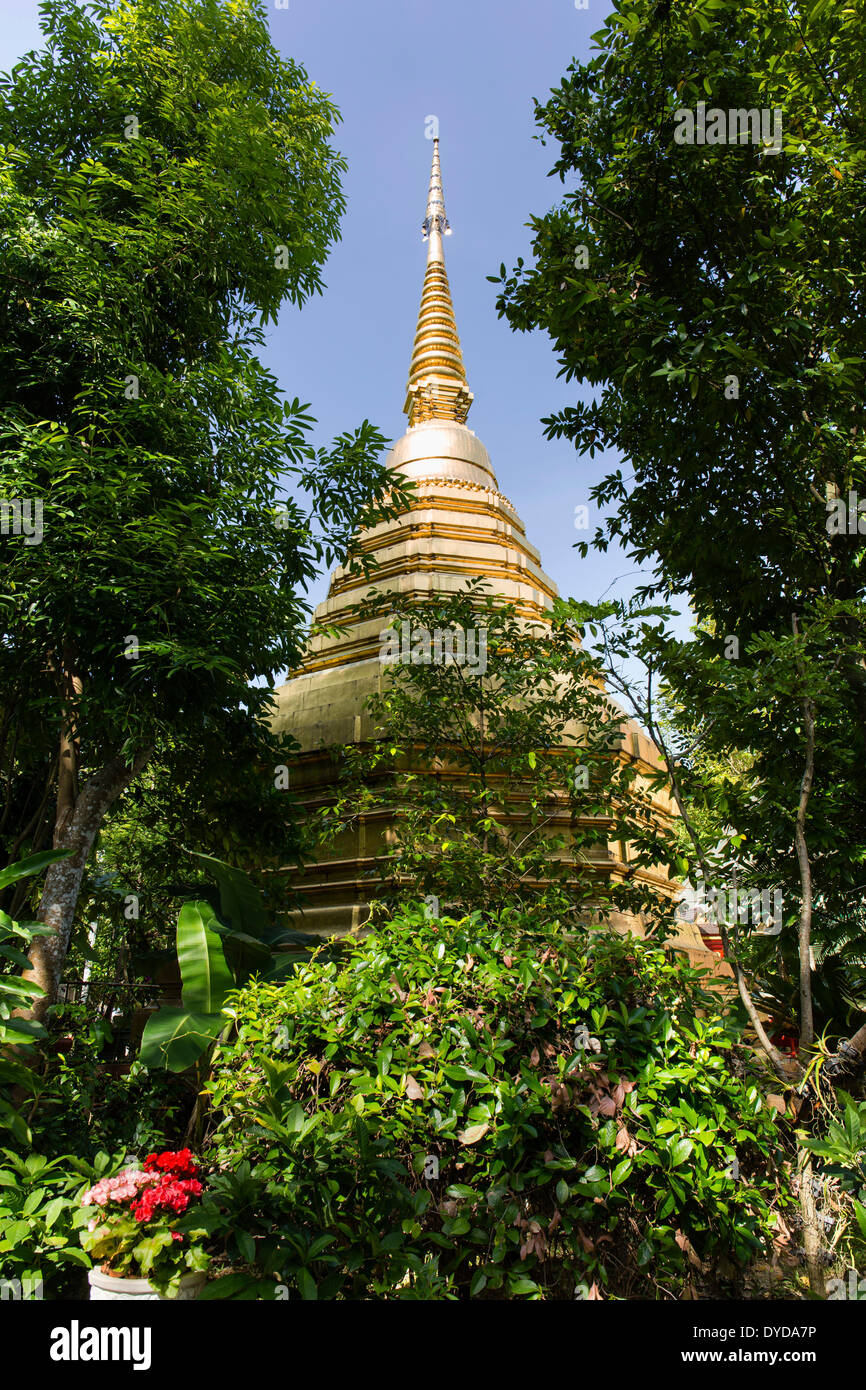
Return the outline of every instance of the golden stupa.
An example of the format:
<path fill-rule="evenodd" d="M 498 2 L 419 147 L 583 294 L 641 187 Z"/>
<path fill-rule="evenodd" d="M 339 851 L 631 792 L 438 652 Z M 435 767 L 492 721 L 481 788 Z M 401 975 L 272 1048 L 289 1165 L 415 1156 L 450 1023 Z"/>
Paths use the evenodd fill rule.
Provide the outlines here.
<path fill-rule="evenodd" d="M 339 567 L 333 574 L 327 599 L 315 609 L 314 629 L 301 670 L 277 690 L 276 728 L 291 734 L 301 747 L 291 769 L 291 788 L 302 804 L 311 807 L 327 798 L 335 775 L 329 747 L 368 741 L 374 731 L 364 703 L 388 678 L 381 652 L 382 617 L 364 618 L 356 610 L 371 591 L 393 593 L 403 603 L 464 589 L 467 579 L 481 578 L 527 620 L 543 620 L 558 590 L 543 568 L 513 503 L 501 493 L 486 448 L 465 423 L 473 398 L 468 386 L 445 265 L 443 239 L 450 233 L 442 189 L 438 140 L 434 142 L 424 235 L 429 249 L 404 406 L 409 427 L 389 453 L 387 465 L 413 481 L 416 490 L 409 511 L 361 533 L 358 544 L 378 562 L 370 579 Z M 389 831 L 381 817 L 371 816 L 304 871 L 298 884 L 306 905 L 294 918 L 295 926 L 324 935 L 348 930 L 364 922 L 376 890 L 375 870 Z M 658 754 L 644 733 L 629 722 L 623 755 L 655 768 Z M 598 849 L 599 870 L 615 876 L 627 873 L 628 846 L 617 842 Z M 697 930 L 685 924 L 675 944 L 708 959 Z M 660 816 L 672 815 L 671 803 L 661 796 L 657 805 Z M 659 886 L 671 888 L 663 872 L 658 872 Z M 340 628 L 340 636 L 323 633 L 324 628 Z M 621 923 L 639 931 L 639 923 Z"/>

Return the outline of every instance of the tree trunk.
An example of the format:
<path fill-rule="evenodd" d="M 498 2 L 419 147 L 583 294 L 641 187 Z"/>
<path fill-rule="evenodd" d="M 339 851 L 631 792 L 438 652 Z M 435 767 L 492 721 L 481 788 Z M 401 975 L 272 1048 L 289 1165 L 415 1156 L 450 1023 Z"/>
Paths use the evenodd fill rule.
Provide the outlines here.
<path fill-rule="evenodd" d="M 801 882 L 801 906 L 799 926 L 800 1028 L 800 1053 L 808 1053 L 814 1045 L 814 1028 L 811 974 L 811 930 L 813 894 L 811 868 L 805 832 L 806 815 L 814 776 L 815 733 L 814 710 L 811 700 L 807 698 L 803 704 L 807 739 L 806 760 L 802 778 L 795 832 L 795 843 Z"/>
<path fill-rule="evenodd" d="M 724 921 L 720 918 L 718 924 L 726 959 L 731 967 L 740 999 L 760 1045 L 770 1061 L 778 1077 L 785 1082 L 790 1081 L 790 1072 L 781 1053 L 770 1040 L 753 1000 Z M 681 792 L 673 758 L 668 749 L 666 743 L 650 713 L 646 721 L 648 732 L 659 750 L 665 763 L 672 794 L 698 859 L 705 882 L 710 881 L 712 874 L 700 840 Z"/>
<path fill-rule="evenodd" d="M 803 660 L 795 657 L 797 671 L 804 689 L 802 705 L 806 735 L 806 749 L 804 769 L 802 774 L 795 827 L 795 846 L 801 885 L 801 902 L 798 935 L 799 973 L 799 1052 L 802 1065 L 807 1068 L 810 1053 L 814 1045 L 814 1026 L 811 972 L 811 933 L 813 894 L 812 876 L 806 836 L 806 821 L 809 801 L 814 781 L 815 759 L 815 703 L 805 691 L 806 681 Z M 800 634 L 799 618 L 795 612 L 792 616 L 792 630 L 796 639 Z"/>
<path fill-rule="evenodd" d="M 46 991 L 34 1001 L 31 1017 L 41 1020 L 50 1004 L 56 1001 L 85 866 L 96 836 L 107 812 L 129 783 L 145 765 L 152 750 L 148 749 L 136 757 L 130 766 L 121 758 L 113 759 L 89 779 L 71 806 L 67 799 L 59 808 L 54 848 L 74 850 L 70 857 L 50 865 L 47 870 L 38 917 L 52 929 L 52 935 L 35 938 L 30 953 L 30 969 L 26 974 Z"/>
<path fill-rule="evenodd" d="M 829 1057 L 825 1065 L 825 1072 L 834 1083 L 844 1084 L 847 1078 L 855 1079 L 866 1067 L 866 1025 L 862 1025 L 851 1038 L 840 1043 L 836 1052 Z"/>
<path fill-rule="evenodd" d="M 803 1225 L 804 1247 L 811 1294 L 823 1299 L 827 1297 L 821 1255 L 821 1235 L 817 1217 L 814 1193 L 812 1188 L 813 1176 L 812 1157 L 810 1151 L 800 1147 L 798 1154 L 799 1199 Z"/>

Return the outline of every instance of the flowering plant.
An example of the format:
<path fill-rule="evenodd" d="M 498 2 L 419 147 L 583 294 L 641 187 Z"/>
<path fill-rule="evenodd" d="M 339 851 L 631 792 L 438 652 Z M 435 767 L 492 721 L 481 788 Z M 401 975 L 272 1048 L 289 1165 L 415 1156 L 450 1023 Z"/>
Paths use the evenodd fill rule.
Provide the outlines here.
<path fill-rule="evenodd" d="M 126 1277 L 146 1277 L 162 1293 L 175 1297 L 184 1274 L 205 1271 L 210 1259 L 202 1243 L 206 1231 L 196 1226 L 194 1207 L 204 1190 L 190 1149 L 149 1155 L 141 1168 L 129 1168 L 114 1177 L 103 1178 L 82 1194 L 84 1228 L 80 1234 L 81 1245 L 105 1273 Z"/>

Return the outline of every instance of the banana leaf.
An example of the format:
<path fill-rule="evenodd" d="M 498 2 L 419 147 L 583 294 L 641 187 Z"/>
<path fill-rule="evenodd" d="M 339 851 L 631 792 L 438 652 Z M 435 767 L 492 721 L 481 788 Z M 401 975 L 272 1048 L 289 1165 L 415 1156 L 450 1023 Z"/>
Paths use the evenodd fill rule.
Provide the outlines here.
<path fill-rule="evenodd" d="M 183 985 L 182 999 L 184 1010 L 200 1015 L 219 1014 L 227 995 L 236 985 L 226 960 L 221 940 L 212 926 L 216 919 L 212 908 L 205 902 L 185 903 L 179 913 L 177 929 L 177 954 Z"/>
<path fill-rule="evenodd" d="M 236 931 L 223 926 L 219 921 L 213 921 L 212 928 L 219 936 L 223 943 L 225 956 L 237 986 L 245 984 L 251 976 L 265 971 L 272 961 L 271 949 L 263 942 L 242 932 Z"/>
<path fill-rule="evenodd" d="M 271 929 L 267 911 L 259 891 L 244 872 L 214 857 L 198 852 L 192 852 L 216 881 L 219 889 L 220 910 L 219 915 L 222 922 L 232 930 L 262 941 L 269 941 Z"/>
<path fill-rule="evenodd" d="M 163 1007 L 148 1020 L 143 1033 L 139 1059 L 147 1066 L 154 1068 L 163 1067 L 172 1072 L 181 1072 L 190 1068 L 216 1039 L 228 1020 L 221 1013 L 198 1013 L 175 1007 Z"/>
<path fill-rule="evenodd" d="M 199 901 L 183 904 L 179 914 L 177 928 L 177 954 L 182 980 L 182 1007 L 166 1006 L 157 1011 L 146 1023 L 139 1055 L 142 1062 L 149 1067 L 164 1067 L 173 1072 L 181 1072 L 192 1066 L 216 1039 L 227 1021 L 221 1011 L 227 995 L 235 986 L 235 980 L 225 956 L 215 913 L 208 903 Z"/>

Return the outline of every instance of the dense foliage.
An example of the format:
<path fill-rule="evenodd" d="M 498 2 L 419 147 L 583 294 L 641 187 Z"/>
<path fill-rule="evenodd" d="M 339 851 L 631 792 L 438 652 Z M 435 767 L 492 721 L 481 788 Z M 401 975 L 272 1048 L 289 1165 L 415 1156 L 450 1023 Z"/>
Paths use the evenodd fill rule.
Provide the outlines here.
<path fill-rule="evenodd" d="M 189 774 L 237 744 L 257 766 L 265 803 L 287 746 L 267 726 L 274 679 L 301 654 L 306 614 L 301 590 L 323 560 L 345 555 L 358 521 L 370 515 L 385 474 L 377 458 L 385 439 L 366 422 L 318 450 L 311 442 L 312 417 L 301 401 L 288 402 L 257 357 L 266 324 L 286 301 L 299 304 L 322 288 L 322 267 L 340 226 L 342 160 L 330 143 L 339 113 L 298 64 L 279 57 L 259 0 L 77 4 L 72 0 L 48 0 L 43 7 L 45 49 L 29 54 L 0 82 L 0 230 L 5 250 L 0 320 L 0 494 L 28 511 L 30 533 L 18 522 L 2 534 L 0 773 L 5 794 L 1 832 L 11 858 L 21 845 L 64 844 L 75 854 L 47 874 L 40 914 L 55 934 L 33 947 L 35 969 L 49 996 L 55 993 L 85 864 L 104 817 L 150 758 Z"/>
<path fill-rule="evenodd" d="M 570 937 L 557 923 L 517 912 L 437 921 L 409 909 L 381 923 L 367 938 L 346 943 L 341 959 L 300 969 L 286 984 L 251 983 L 227 1008 L 237 1022 L 237 1038 L 219 1047 L 209 1088 L 215 1111 L 208 1156 L 222 1167 L 239 1172 L 249 1265 L 304 1298 L 464 1298 L 678 1297 L 694 1280 L 735 1286 L 737 1266 L 761 1252 L 773 1234 L 784 1157 L 774 1121 L 730 1024 L 721 1019 L 699 976 L 647 944 L 602 930 Z"/>
<path fill-rule="evenodd" d="M 866 990 L 863 755 L 866 750 L 864 351 L 864 31 L 859 6 L 728 0 L 616 0 L 590 63 L 575 63 L 536 114 L 565 190 L 560 206 L 533 221 L 533 265 L 501 270 L 499 308 L 516 330 L 545 329 L 578 399 L 544 423 L 586 455 L 611 447 L 623 458 L 589 493 L 610 514 L 592 542 L 657 567 L 635 604 L 557 601 L 543 626 L 528 624 L 481 584 L 388 613 L 396 628 L 483 635 L 483 664 L 433 659 L 422 640 L 380 685 L 370 746 L 334 752 L 346 777 L 309 831 L 338 834 L 371 816 L 392 818 L 370 931 L 319 947 L 280 926 L 290 863 L 308 851 L 280 779 L 293 747 L 269 728 L 272 683 L 304 646 L 304 585 L 335 556 L 361 570 L 351 538 L 407 500 L 377 460 L 384 439 L 367 423 L 315 449 L 308 406 L 286 399 L 258 359 L 265 324 L 316 292 L 344 209 L 334 103 L 271 43 L 263 0 L 43 0 L 45 46 L 0 78 L 0 501 L 0 849 L 0 1277 L 22 1280 L 26 1296 L 81 1298 L 91 1260 L 175 1292 L 183 1272 L 211 1269 L 206 1298 L 523 1300 L 741 1298 L 786 1270 L 789 1292 L 824 1295 L 824 1273 L 866 1250 L 866 1029 L 860 1027 Z M 666 872 L 783 891 L 782 920 L 769 936 L 720 924 L 751 1034 L 731 993 L 663 947 L 672 902 Z M 767 113 L 774 136 L 683 143 L 681 118 L 701 104 L 727 114 Z M 144 1018 L 129 976 L 154 976 L 180 900 L 177 994 Z M 81 1003 L 53 1003 L 69 939 L 75 968 L 97 967 Z M 668 600 L 687 590 L 698 621 L 689 643 L 672 636 Z M 656 742 L 659 767 L 640 763 L 613 695 Z M 781 1057 L 766 1016 L 799 1028 L 799 1056 Z M 615 934 L 602 920 L 635 911 L 651 940 Z M 124 1052 L 134 1019 L 145 1032 L 137 1061 Z M 31 922 L 40 870 L 48 870 L 38 923 Z"/>
<path fill-rule="evenodd" d="M 84 1183 L 97 1180 L 113 1167 L 111 1158 L 102 1152 L 92 1164 L 74 1154 L 59 1154 L 49 1159 L 41 1153 L 21 1153 L 8 1149 L 0 1149 L 0 1278 L 21 1280 L 25 1298 L 76 1298 L 81 1296 L 82 1272 L 90 1267 L 90 1260 L 78 1243 L 76 1223 L 81 1211 L 79 1197 Z M 115 1165 L 123 1155 L 115 1155 Z"/>
<path fill-rule="evenodd" d="M 547 330 L 565 380 L 583 383 L 572 402 L 544 422 L 550 436 L 570 438 L 583 456 L 611 447 L 619 458 L 588 490 L 607 515 L 590 542 L 601 551 L 616 543 L 654 570 L 637 601 L 687 594 L 699 623 L 692 642 L 682 643 L 644 618 L 630 624 L 649 670 L 641 718 L 659 747 L 659 711 L 649 708 L 662 683 L 678 735 L 661 752 L 690 843 L 690 868 L 725 893 L 745 874 L 756 889 L 783 888 L 786 902 L 777 951 L 734 951 L 728 922 L 718 924 L 752 1028 L 780 1078 L 787 1065 L 762 1023 L 754 998 L 796 1012 L 805 1133 L 820 1117 L 806 1073 L 823 1046 L 817 1029 L 856 1026 L 828 1064 L 834 1076 L 856 1080 L 866 1066 L 866 1026 L 862 1022 L 864 812 L 862 764 L 866 750 L 864 448 L 863 219 L 866 148 L 862 76 L 866 39 L 860 6 L 754 4 L 731 0 L 631 0 L 614 4 L 589 62 L 576 62 L 536 112 L 542 139 L 557 143 L 553 172 L 565 186 L 559 206 L 533 220 L 533 264 L 500 269 L 498 309 L 516 330 Z M 824 1291 L 820 1233 L 812 1196 L 811 1151 L 801 1147 L 799 1184 L 810 1286 L 817 1297 Z M 745 759 L 745 774 L 726 787 L 692 776 L 695 752 Z M 722 819 L 722 854 L 702 843 L 689 814 L 694 805 L 707 825 Z"/>
<path fill-rule="evenodd" d="M 532 219 L 534 263 L 505 276 L 499 306 L 514 328 L 547 330 L 567 380 L 584 381 L 597 392 L 548 420 L 549 432 L 571 438 L 583 454 L 612 444 L 635 472 L 631 482 L 619 468 L 593 487 L 593 496 L 616 505 L 605 535 L 622 539 L 634 556 L 654 562 L 669 592 L 688 590 L 698 615 L 744 641 L 809 589 L 846 599 L 861 592 L 862 533 L 831 536 L 827 527 L 826 486 L 864 491 L 863 319 L 860 310 L 864 272 L 863 171 L 866 155 L 862 77 L 866 38 L 858 6 L 755 4 L 732 0 L 632 0 L 616 6 L 595 38 L 597 53 L 588 63 L 575 62 L 536 114 L 542 138 L 557 145 L 553 172 L 565 187 L 559 206 Z M 780 112 L 780 149 L 749 137 L 679 143 L 676 113 L 702 103 L 708 108 Z M 866 690 L 862 676 L 849 669 L 853 700 Z"/>

